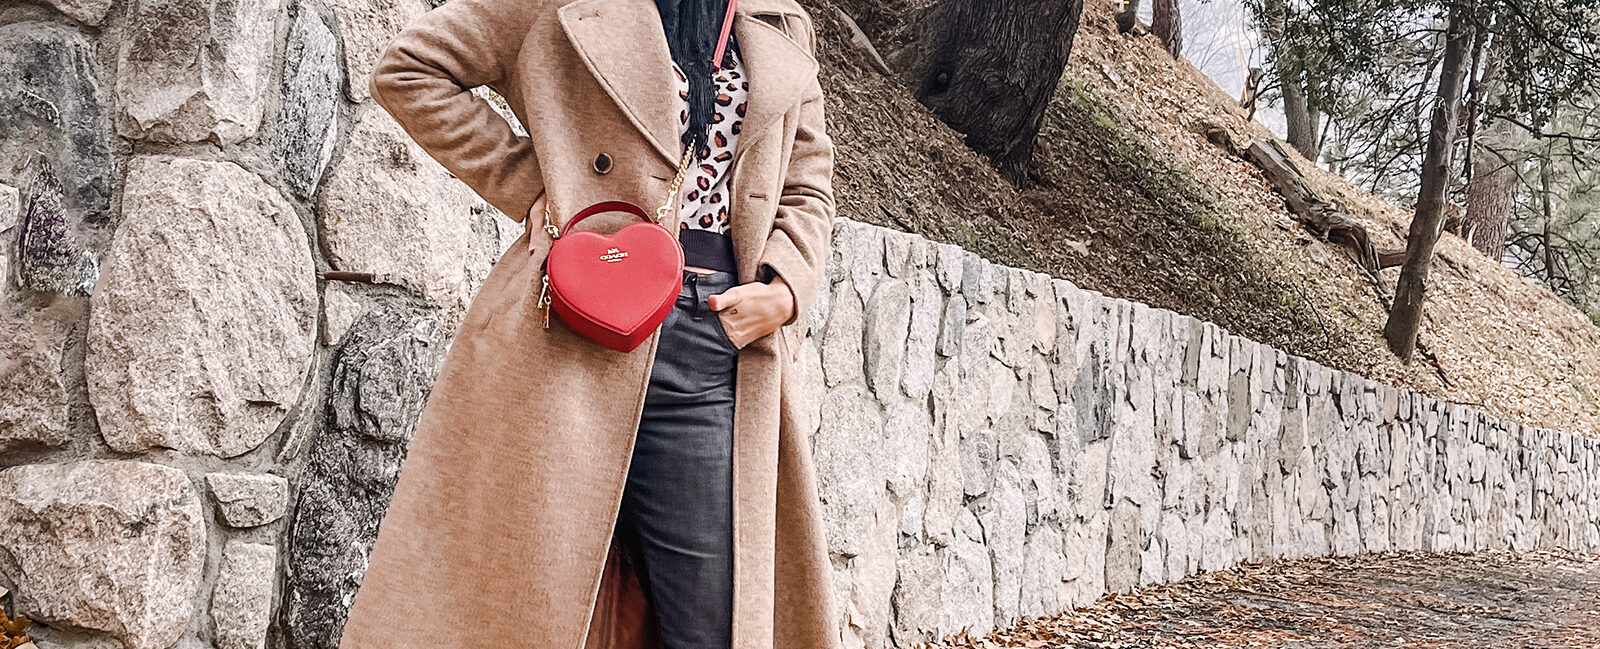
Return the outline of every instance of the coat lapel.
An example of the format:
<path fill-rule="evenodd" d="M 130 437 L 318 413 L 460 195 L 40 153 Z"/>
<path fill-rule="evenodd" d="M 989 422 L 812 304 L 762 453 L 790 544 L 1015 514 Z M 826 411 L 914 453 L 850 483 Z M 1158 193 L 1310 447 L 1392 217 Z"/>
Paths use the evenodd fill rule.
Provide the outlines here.
<path fill-rule="evenodd" d="M 764 0 L 741 0 L 736 13 L 735 36 L 738 40 L 750 88 L 746 116 L 734 150 L 733 173 L 738 174 L 742 156 L 749 146 L 783 121 L 782 117 L 801 96 L 817 72 L 817 61 L 782 30 L 766 21 L 773 18 L 780 24 L 791 24 L 775 4 Z M 758 212 L 753 197 L 734 197 L 736 207 L 741 201 L 752 206 L 750 210 L 738 210 L 740 217 L 732 219 L 730 230 L 739 269 L 739 281 L 756 281 L 759 259 L 772 226 L 770 217 L 779 197 L 770 195 L 760 203 Z M 764 213 L 768 218 L 745 218 Z"/>
<path fill-rule="evenodd" d="M 817 69 L 817 61 L 782 30 L 766 21 L 769 16 L 784 24 L 783 14 L 771 3 L 758 0 L 742 0 L 737 8 L 734 32 L 738 41 L 750 87 L 746 118 L 735 147 L 735 157 L 762 134 L 765 129 L 778 122 L 806 88 Z"/>
<path fill-rule="evenodd" d="M 670 164 L 676 166 L 681 154 L 678 135 L 675 81 L 670 54 L 653 0 L 579 0 L 559 8 L 558 14 L 563 28 L 589 70 L 635 126 Z"/>
<path fill-rule="evenodd" d="M 564 30 L 589 70 L 635 126 L 670 164 L 675 166 L 682 152 L 678 144 L 677 101 L 670 53 L 653 0 L 579 0 L 561 7 L 558 13 Z M 781 117 L 805 89 L 816 69 L 817 61 L 780 29 L 764 20 L 775 16 L 780 24 L 787 24 L 777 5 L 761 0 L 742 0 L 736 10 L 734 32 L 751 86 L 746 118 L 735 150 L 736 157 L 768 127 L 781 121 Z"/>

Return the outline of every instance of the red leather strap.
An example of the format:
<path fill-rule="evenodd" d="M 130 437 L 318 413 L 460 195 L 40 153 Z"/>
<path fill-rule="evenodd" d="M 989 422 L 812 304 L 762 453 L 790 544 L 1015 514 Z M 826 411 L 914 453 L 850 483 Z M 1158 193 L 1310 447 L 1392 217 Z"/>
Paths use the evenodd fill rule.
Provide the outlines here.
<path fill-rule="evenodd" d="M 728 41 L 735 15 L 737 0 L 728 0 L 728 5 L 726 9 L 724 21 L 719 38 L 714 53 L 712 61 L 714 69 L 721 67 L 721 62 L 723 61 L 725 49 Z"/>
<path fill-rule="evenodd" d="M 608 212 L 624 212 L 635 216 L 647 222 L 652 220 L 643 209 L 631 203 L 623 201 L 605 201 L 589 206 L 572 217 L 560 231 L 564 237 L 573 227 L 586 218 Z"/>

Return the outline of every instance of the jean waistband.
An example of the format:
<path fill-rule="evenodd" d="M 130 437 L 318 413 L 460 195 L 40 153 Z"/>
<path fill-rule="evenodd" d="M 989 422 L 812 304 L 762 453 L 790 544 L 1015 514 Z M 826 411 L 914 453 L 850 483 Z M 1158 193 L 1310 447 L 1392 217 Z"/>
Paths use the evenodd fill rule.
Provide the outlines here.
<path fill-rule="evenodd" d="M 682 285 L 696 284 L 702 289 L 716 289 L 723 290 L 734 287 L 738 282 L 734 274 L 726 271 L 715 271 L 704 274 L 685 269 L 683 272 Z"/>

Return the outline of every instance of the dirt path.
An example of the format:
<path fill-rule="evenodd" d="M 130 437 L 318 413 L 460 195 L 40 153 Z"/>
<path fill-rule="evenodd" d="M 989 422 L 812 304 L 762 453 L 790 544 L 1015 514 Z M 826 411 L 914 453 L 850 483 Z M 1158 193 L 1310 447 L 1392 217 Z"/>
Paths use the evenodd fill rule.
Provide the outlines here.
<path fill-rule="evenodd" d="M 1259 647 L 1290 649 L 1370 648 L 1383 647 L 1496 649 L 1503 648 L 1600 648 L 1600 556 L 1545 552 L 1456 555 L 1388 554 L 1246 566 L 1100 600 L 1093 606 L 1058 617 L 1033 621 L 985 638 L 964 638 L 949 646 L 968 648 L 1014 647 L 1131 649 L 1138 648 Z"/>

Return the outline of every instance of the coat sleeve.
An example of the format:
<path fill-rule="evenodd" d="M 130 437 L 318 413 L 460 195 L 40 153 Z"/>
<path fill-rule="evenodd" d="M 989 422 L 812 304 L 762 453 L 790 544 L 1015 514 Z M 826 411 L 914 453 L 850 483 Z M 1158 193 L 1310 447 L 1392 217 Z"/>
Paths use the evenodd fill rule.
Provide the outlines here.
<path fill-rule="evenodd" d="M 760 261 L 768 280 L 774 275 L 782 277 L 794 293 L 795 310 L 784 325 L 793 324 L 810 309 L 823 278 L 832 243 L 832 224 L 836 211 L 832 182 L 835 148 L 826 131 L 823 94 L 818 80 L 813 77 L 810 89 L 798 108 L 797 128 L 774 219 L 774 224 Z"/>
<path fill-rule="evenodd" d="M 521 222 L 544 189 L 540 168 L 530 139 L 519 134 L 485 99 L 469 91 L 476 86 L 504 87 L 529 26 L 529 4 L 510 0 L 453 0 L 416 18 L 391 40 L 376 64 L 369 81 L 369 93 L 427 153 L 496 208 L 514 220 Z"/>

